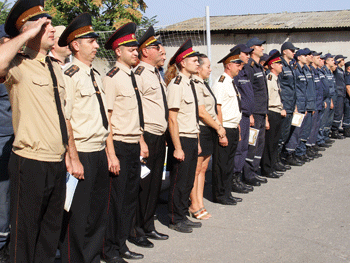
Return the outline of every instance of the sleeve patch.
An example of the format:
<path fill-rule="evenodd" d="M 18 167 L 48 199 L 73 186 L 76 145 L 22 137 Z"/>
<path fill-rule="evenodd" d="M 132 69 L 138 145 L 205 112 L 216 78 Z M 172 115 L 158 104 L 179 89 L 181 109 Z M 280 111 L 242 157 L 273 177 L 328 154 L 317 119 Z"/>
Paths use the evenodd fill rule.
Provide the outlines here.
<path fill-rule="evenodd" d="M 79 67 L 77 65 L 73 65 L 67 69 L 64 73 L 65 74 L 69 76 L 70 77 L 71 77 L 76 73 L 79 71 Z"/>
<path fill-rule="evenodd" d="M 137 75 L 141 75 L 145 68 L 146 67 L 140 66 L 136 69 L 135 74 Z"/>
<path fill-rule="evenodd" d="M 113 67 L 106 75 L 110 77 L 111 78 L 116 74 L 118 74 L 116 73 L 120 70 L 119 69 L 118 67 Z"/>
<path fill-rule="evenodd" d="M 225 80 L 225 76 L 224 75 L 220 75 L 222 76 L 220 77 L 219 82 L 223 82 Z"/>
<path fill-rule="evenodd" d="M 178 84 L 176 85 L 180 84 L 182 77 L 181 76 L 177 76 L 174 82 L 174 84 Z"/>
<path fill-rule="evenodd" d="M 269 81 L 273 80 L 272 79 L 272 75 L 269 75 L 268 78 Z"/>

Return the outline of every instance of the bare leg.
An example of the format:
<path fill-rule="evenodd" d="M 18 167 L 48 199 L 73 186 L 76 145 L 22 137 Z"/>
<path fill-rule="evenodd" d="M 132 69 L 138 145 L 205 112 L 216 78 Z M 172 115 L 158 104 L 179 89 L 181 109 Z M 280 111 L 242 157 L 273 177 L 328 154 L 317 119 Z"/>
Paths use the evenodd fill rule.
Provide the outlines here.
<path fill-rule="evenodd" d="M 202 163 L 201 169 L 197 179 L 198 180 L 197 198 L 199 204 L 199 208 L 204 208 L 204 204 L 203 197 L 205 181 L 205 176 L 208 166 L 210 158 L 210 156 L 204 156 Z M 208 217 L 212 217 L 211 216 L 208 212 Z"/>

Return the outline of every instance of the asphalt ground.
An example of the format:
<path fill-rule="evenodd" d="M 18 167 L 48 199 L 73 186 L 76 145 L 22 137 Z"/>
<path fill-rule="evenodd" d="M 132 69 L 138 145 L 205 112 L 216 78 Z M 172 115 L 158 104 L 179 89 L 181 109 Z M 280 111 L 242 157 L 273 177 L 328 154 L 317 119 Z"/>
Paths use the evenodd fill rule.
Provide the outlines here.
<path fill-rule="evenodd" d="M 128 243 L 130 250 L 144 254 L 144 259 L 136 261 L 140 263 L 186 263 L 211 262 L 215 263 L 248 262 L 270 263 L 275 262 L 320 262 L 331 263 L 350 262 L 350 157 L 350 139 L 336 141 L 331 148 L 322 153 L 323 157 L 314 160 L 300 167 L 294 167 L 278 179 L 268 179 L 268 183 L 258 187 L 252 192 L 248 194 L 232 194 L 243 198 L 243 202 L 235 206 L 226 206 L 213 203 L 210 192 L 210 172 L 207 177 L 208 182 L 205 193 L 206 198 L 205 203 L 207 209 L 213 216 L 210 220 L 201 221 L 204 225 L 199 229 L 194 229 L 193 233 L 185 234 L 168 229 L 167 208 L 165 204 L 159 206 L 156 227 L 159 232 L 169 234 L 170 238 L 166 241 L 151 241 L 156 245 L 152 249 L 141 248 Z"/>

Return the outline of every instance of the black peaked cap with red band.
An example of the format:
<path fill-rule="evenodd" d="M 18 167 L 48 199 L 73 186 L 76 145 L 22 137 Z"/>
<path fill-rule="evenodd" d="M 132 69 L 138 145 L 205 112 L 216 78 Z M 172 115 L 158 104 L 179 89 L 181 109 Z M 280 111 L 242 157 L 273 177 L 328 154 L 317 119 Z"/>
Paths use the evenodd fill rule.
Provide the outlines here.
<path fill-rule="evenodd" d="M 273 54 L 271 54 L 269 58 L 268 58 L 264 64 L 264 66 L 273 64 L 274 63 L 282 63 L 281 58 L 280 59 L 281 55 L 280 52 L 276 50 Z"/>
<path fill-rule="evenodd" d="M 139 50 L 140 50 L 149 46 L 156 46 L 160 44 L 162 44 L 162 42 L 155 38 L 155 32 L 153 26 L 150 26 L 148 29 L 138 41 L 139 45 Z"/>
<path fill-rule="evenodd" d="M 12 8 L 9 13 L 6 20 L 5 25 L 5 31 L 9 36 L 14 37 L 20 34 L 19 30 L 20 30 L 23 25 L 28 21 L 35 21 L 42 17 L 46 17 L 51 19 L 51 17 L 44 9 L 44 0 L 18 0 Z"/>
<path fill-rule="evenodd" d="M 118 47 L 123 45 L 124 46 L 138 46 L 139 44 L 136 39 L 135 36 L 136 28 L 136 24 L 131 22 L 124 25 L 117 29 L 115 33 L 111 35 L 105 44 L 105 49 L 110 50 L 114 50 Z"/>
<path fill-rule="evenodd" d="M 198 52 L 194 51 L 193 52 L 192 46 L 193 48 L 191 39 L 189 39 L 184 42 L 184 43 L 177 51 L 173 57 L 170 60 L 169 64 L 171 65 L 180 63 L 183 59 L 190 57 L 198 56 L 199 54 Z"/>
<path fill-rule="evenodd" d="M 75 18 L 67 27 L 63 32 L 60 37 L 58 43 L 58 45 L 62 47 L 66 46 L 75 39 L 80 38 L 97 38 L 100 36 L 93 30 L 92 26 L 91 15 L 88 13 L 83 13 Z"/>
<path fill-rule="evenodd" d="M 225 65 L 231 62 L 236 63 L 242 63 L 242 60 L 240 58 L 241 48 L 239 46 L 235 46 L 237 47 L 232 48 L 230 53 L 223 58 L 219 61 L 218 60 L 218 64 L 221 63 L 223 63 Z"/>

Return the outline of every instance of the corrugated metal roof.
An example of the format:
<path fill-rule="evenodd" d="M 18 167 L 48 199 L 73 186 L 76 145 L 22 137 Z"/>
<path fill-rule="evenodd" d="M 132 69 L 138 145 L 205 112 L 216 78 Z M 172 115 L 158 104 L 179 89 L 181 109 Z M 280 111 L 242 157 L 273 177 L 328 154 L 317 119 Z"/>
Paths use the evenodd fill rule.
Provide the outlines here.
<path fill-rule="evenodd" d="M 224 16 L 210 16 L 211 31 L 222 30 L 231 30 L 235 31 L 246 30 L 278 30 L 299 29 L 303 30 L 307 29 L 342 28 L 350 28 L 350 10 L 342 10 L 338 11 L 301 12 L 293 13 L 283 12 L 285 13 L 264 14 L 256 14 Z M 198 18 L 195 18 L 171 25 L 159 31 L 190 31 L 205 30 L 205 17 Z"/>

